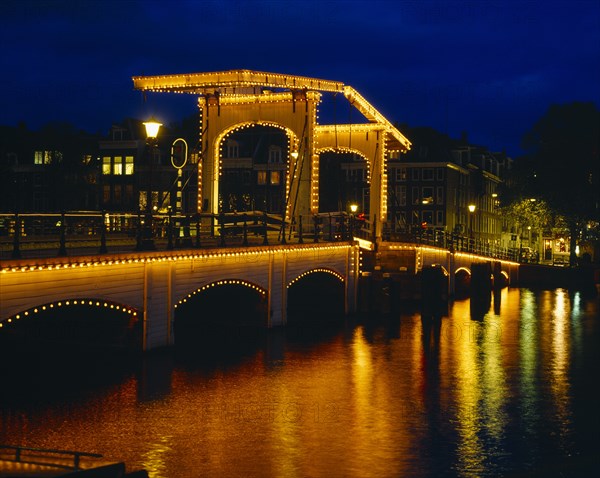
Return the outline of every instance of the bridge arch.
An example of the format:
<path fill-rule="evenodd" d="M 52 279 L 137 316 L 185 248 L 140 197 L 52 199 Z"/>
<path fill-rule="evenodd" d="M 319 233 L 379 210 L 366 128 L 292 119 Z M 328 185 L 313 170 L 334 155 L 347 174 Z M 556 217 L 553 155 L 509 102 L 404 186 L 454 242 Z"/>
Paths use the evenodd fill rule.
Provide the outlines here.
<path fill-rule="evenodd" d="M 367 164 L 368 168 L 367 172 L 369 175 L 372 161 L 368 156 L 366 152 L 360 149 L 350 147 L 338 146 L 328 146 L 316 149 L 316 154 L 320 155 L 324 153 L 344 153 L 355 154 L 363 158 Z"/>
<path fill-rule="evenodd" d="M 245 280 L 229 278 L 231 279 L 221 279 L 210 282 L 188 294 L 175 303 L 174 308 L 178 308 L 196 295 L 215 287 L 227 285 L 237 285 L 249 288 L 259 293 L 263 298 L 267 298 L 268 291 L 264 288 L 251 282 Z"/>
<path fill-rule="evenodd" d="M 470 289 L 471 278 L 472 274 L 470 269 L 464 266 L 461 266 L 456 269 L 454 273 L 454 285 L 455 295 L 458 297 L 464 297 L 468 296 Z"/>
<path fill-rule="evenodd" d="M 6 334 L 18 339 L 43 339 L 51 343 L 67 342 L 76 345 L 97 345 L 122 348 L 141 348 L 141 313 L 137 308 L 114 301 L 91 297 L 81 297 L 56 300 L 27 308 L 9 317 L 0 324 L 0 335 Z M 40 323 L 40 318 L 49 321 Z"/>
<path fill-rule="evenodd" d="M 346 282 L 346 278 L 331 268 L 315 268 L 303 272 L 288 283 L 287 288 L 287 325 L 304 325 L 338 320 L 344 313 L 344 298 Z"/>
<path fill-rule="evenodd" d="M 211 344 L 210 341 L 225 338 L 229 341 L 239 336 L 240 330 L 246 335 L 249 330 L 258 331 L 266 326 L 268 318 L 267 310 L 269 295 L 266 289 L 252 282 L 240 279 L 231 278 L 217 280 L 210 282 L 182 297 L 174 306 L 175 311 L 173 324 L 174 344 L 185 347 L 199 344 L 203 347 L 218 345 L 215 343 Z"/>

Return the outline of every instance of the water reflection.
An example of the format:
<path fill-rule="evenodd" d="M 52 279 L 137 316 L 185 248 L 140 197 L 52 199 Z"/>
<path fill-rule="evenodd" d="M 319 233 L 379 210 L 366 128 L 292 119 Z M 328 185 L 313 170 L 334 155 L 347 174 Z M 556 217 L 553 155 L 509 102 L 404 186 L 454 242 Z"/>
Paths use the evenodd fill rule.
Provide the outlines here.
<path fill-rule="evenodd" d="M 450 303 L 447 317 L 433 318 L 408 310 L 395 317 L 363 317 L 325 330 L 312 327 L 281 330 L 236 339 L 227 349 L 221 341 L 217 347 L 147 355 L 138 367 L 112 360 L 104 372 L 113 378 L 90 384 L 83 374 L 62 383 L 79 384 L 77 389 L 65 387 L 66 393 L 57 393 L 42 378 L 15 372 L 6 376 L 0 397 L 0 441 L 53 448 L 71 448 L 102 453 L 111 459 L 126 461 L 129 469 L 146 468 L 152 477 L 245 476 L 371 476 L 375 477 L 506 476 L 525 474 L 541 476 L 583 476 L 594 467 L 593 454 L 598 448 L 598 410 L 594 402 L 599 333 L 597 299 L 560 289 L 552 291 L 508 289 L 489 295 L 494 304 L 475 316 L 469 299 Z M 27 389 L 36 393 L 23 396 L 20 391 L 30 382 Z"/>

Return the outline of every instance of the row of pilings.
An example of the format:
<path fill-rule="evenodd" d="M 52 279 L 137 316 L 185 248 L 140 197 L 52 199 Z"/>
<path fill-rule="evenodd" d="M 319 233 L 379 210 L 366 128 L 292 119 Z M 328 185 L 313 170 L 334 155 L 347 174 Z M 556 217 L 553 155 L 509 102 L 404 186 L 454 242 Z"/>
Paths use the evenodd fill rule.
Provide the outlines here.
<path fill-rule="evenodd" d="M 359 280 L 358 311 L 362 313 L 372 312 L 385 314 L 397 312 L 403 304 L 412 303 L 420 305 L 422 314 L 426 316 L 441 316 L 447 314 L 448 302 L 451 298 L 465 298 L 470 297 L 473 302 L 480 302 L 483 310 L 488 303 L 487 311 L 492 293 L 508 286 L 508 278 L 502 272 L 500 261 L 488 261 L 471 263 L 471 273 L 459 274 L 455 275 L 452 290 L 449 273 L 441 266 L 437 265 L 427 266 L 415 274 L 409 273 L 398 273 L 374 271 L 361 273 Z"/>

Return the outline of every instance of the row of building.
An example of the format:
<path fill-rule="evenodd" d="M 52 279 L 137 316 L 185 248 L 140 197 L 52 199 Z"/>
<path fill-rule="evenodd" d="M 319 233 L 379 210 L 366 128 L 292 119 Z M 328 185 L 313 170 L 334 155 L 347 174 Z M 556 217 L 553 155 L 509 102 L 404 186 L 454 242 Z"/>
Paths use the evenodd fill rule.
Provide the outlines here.
<path fill-rule="evenodd" d="M 197 122 L 192 119 L 180 127 L 162 128 L 157 147 L 148 147 L 142 121 L 128 120 L 111 127 L 109 134 L 104 136 L 80 132 L 67 125 L 52 125 L 37 132 L 28 131 L 24 126 L 0 128 L 0 213 L 93 210 L 133 212 L 149 208 L 164 213 L 169 209 L 188 214 L 196 214 L 198 206 L 198 155 L 195 148 Z M 549 247 L 559 253 L 556 238 L 544 239 L 539 231 L 532 231 L 524 225 L 509 224 L 500 211 L 501 187 L 513 161 L 507 155 L 469 144 L 466 138 L 454 140 L 429 128 L 401 128 L 414 144 L 409 153 L 387 160 L 387 232 L 391 234 L 417 230 L 438 231 L 472 237 L 495 247 L 529 249 L 543 253 Z M 274 127 L 256 126 L 230 135 L 221 146 L 222 166 L 219 183 L 219 209 L 224 212 L 258 210 L 280 215 L 285 210 L 288 143 L 285 133 Z M 319 212 L 348 211 L 350 204 L 357 204 L 359 212 L 368 216 L 370 184 L 366 159 L 353 153 L 325 151 L 320 154 Z"/>

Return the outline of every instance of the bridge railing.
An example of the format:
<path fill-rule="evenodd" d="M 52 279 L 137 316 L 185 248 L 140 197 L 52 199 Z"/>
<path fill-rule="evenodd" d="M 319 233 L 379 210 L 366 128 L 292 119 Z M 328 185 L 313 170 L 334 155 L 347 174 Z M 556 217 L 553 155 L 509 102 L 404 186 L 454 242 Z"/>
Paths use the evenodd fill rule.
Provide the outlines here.
<path fill-rule="evenodd" d="M 508 248 L 504 248 L 494 243 L 476 237 L 451 233 L 438 229 L 422 229 L 420 228 L 398 233 L 390 233 L 384 234 L 384 238 L 391 241 L 406 242 L 428 245 L 444 248 L 456 252 L 462 252 L 475 254 L 492 258 L 515 261 L 519 261 L 519 253 L 518 249 Z"/>
<path fill-rule="evenodd" d="M 371 218 L 364 216 L 359 218 L 344 212 L 335 212 L 295 216 L 286 222 L 280 216 L 259 211 L 213 214 L 194 214 L 123 212 L 81 211 L 71 212 L 36 214 L 0 214 L 0 259 L 28 257 L 45 257 L 86 254 L 184 248 L 223 247 L 314 242 L 346 241 L 354 237 L 375 241 Z M 390 231 L 384 223 L 383 240 L 405 242 L 437 246 L 458 252 L 467 252 L 497 258 L 517 261 L 519 257 L 518 250 L 502 248 L 495 244 L 472 237 L 449 233 L 443 230 L 414 228 L 399 232 Z"/>
<path fill-rule="evenodd" d="M 130 212 L 70 211 L 61 213 L 27 214 L 0 214 L 0 259 L 63 256 L 67 255 L 183 248 L 224 247 L 312 242 L 342 241 L 349 240 L 353 234 L 353 224 L 349 215 L 343 212 L 298 216 L 289 221 L 283 221 L 281 217 L 260 211 L 214 214 L 190 214 Z"/>

